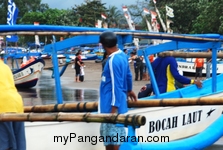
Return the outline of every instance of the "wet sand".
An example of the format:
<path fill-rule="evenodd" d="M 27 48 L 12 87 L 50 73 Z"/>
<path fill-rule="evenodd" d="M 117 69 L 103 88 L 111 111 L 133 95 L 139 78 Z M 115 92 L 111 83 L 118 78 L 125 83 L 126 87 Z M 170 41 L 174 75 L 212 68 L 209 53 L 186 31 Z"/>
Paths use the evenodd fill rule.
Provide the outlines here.
<path fill-rule="evenodd" d="M 61 84 L 62 86 L 66 86 L 75 89 L 94 89 L 99 90 L 101 77 L 102 70 L 102 66 L 101 63 L 95 63 L 95 61 L 93 60 L 91 61 L 84 61 L 86 67 L 84 68 L 85 70 L 84 82 L 80 82 L 80 83 L 75 82 L 75 70 L 71 68 L 71 65 L 69 65 L 67 69 L 61 78 Z M 141 87 L 150 81 L 135 81 L 133 80 L 133 91 L 137 94 Z M 133 68 L 133 64 L 130 64 L 131 69 L 133 77 L 134 80 L 134 78 L 135 76 Z M 51 64 L 52 63 L 48 60 L 46 60 L 46 67 L 50 66 Z"/>

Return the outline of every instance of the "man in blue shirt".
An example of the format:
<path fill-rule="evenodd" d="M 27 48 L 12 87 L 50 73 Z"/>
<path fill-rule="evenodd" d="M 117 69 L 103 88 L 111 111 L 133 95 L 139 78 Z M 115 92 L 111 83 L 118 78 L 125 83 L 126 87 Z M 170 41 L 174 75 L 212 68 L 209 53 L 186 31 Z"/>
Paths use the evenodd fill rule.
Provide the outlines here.
<path fill-rule="evenodd" d="M 130 68 L 128 62 L 128 60 L 125 53 L 117 48 L 117 36 L 112 32 L 103 32 L 100 36 L 100 42 L 108 55 L 108 58 L 104 67 L 102 74 L 100 89 L 100 109 L 101 113 L 114 113 L 123 114 L 128 111 L 127 104 L 127 97 L 129 96 L 132 100 L 136 101 L 136 96 L 132 89 L 132 76 Z M 125 131 L 124 127 L 118 127 L 114 124 L 102 123 L 100 129 L 100 135 L 106 137 L 103 139 L 110 139 L 105 136 L 112 137 L 117 136 L 125 136 Z M 104 141 L 104 145 L 106 146 L 106 150 L 118 150 L 121 143 L 119 140 L 113 141 L 107 140 L 109 141 Z"/>

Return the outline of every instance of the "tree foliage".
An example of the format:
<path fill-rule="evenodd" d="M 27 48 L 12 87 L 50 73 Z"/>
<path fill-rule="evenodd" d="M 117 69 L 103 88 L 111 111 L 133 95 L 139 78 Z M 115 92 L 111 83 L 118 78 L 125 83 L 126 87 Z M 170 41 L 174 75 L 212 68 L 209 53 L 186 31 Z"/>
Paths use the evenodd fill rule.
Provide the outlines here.
<path fill-rule="evenodd" d="M 223 34 L 223 14 L 222 10 L 223 6 L 223 0 L 155 0 L 157 1 L 156 5 L 160 12 L 163 20 L 166 21 L 166 11 L 165 7 L 166 5 L 174 9 L 174 18 L 167 18 L 172 20 L 174 24 L 171 24 L 171 27 L 175 33 L 216 33 Z M 147 7 L 150 10 L 154 10 L 154 4 L 152 0 L 149 1 Z M 129 7 L 131 12 L 134 12 L 138 6 L 138 1 L 140 0 L 137 0 L 137 4 L 130 7 Z M 141 3 L 146 1 L 141 0 Z M 134 14 L 132 14 L 133 16 L 134 18 Z M 139 13 L 138 16 L 139 18 Z"/>
<path fill-rule="evenodd" d="M 74 14 L 79 17 L 79 21 L 78 25 L 80 26 L 95 27 L 95 23 L 96 23 L 98 19 L 101 19 L 101 13 L 106 14 L 107 10 L 105 6 L 104 7 L 105 3 L 101 3 L 100 1 L 95 0 L 93 1 L 86 2 L 86 4 L 81 4 L 80 6 L 76 5 L 73 8 Z"/>
<path fill-rule="evenodd" d="M 113 28 L 121 26 L 121 21 L 122 19 L 123 21 L 124 17 L 121 11 L 120 10 L 119 11 L 117 7 L 113 6 L 110 5 L 107 12 L 107 17 L 108 27 Z"/>
<path fill-rule="evenodd" d="M 222 12 L 223 4 L 223 0 L 213 0 L 208 2 L 206 1 L 202 1 L 203 5 L 201 5 L 200 9 L 201 13 L 200 14 L 196 19 L 194 22 L 193 27 L 192 33 L 223 33 L 223 10 Z"/>

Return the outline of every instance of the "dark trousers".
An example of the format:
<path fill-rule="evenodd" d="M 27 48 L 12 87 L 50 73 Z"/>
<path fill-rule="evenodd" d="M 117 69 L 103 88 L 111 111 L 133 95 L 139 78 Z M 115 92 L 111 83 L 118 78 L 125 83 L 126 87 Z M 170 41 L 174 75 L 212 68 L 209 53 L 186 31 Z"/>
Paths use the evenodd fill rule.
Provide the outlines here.
<path fill-rule="evenodd" d="M 135 79 L 137 82 L 138 78 L 138 77 L 140 73 L 140 80 L 142 80 L 143 74 L 143 63 L 136 63 L 135 68 Z"/>
<path fill-rule="evenodd" d="M 197 79 L 197 77 L 200 77 L 201 79 L 202 75 L 202 71 L 203 67 L 198 67 L 196 68 L 195 79 Z"/>
<path fill-rule="evenodd" d="M 80 77 L 79 75 L 79 79 L 82 83 L 84 80 L 84 76 L 82 74 Z"/>

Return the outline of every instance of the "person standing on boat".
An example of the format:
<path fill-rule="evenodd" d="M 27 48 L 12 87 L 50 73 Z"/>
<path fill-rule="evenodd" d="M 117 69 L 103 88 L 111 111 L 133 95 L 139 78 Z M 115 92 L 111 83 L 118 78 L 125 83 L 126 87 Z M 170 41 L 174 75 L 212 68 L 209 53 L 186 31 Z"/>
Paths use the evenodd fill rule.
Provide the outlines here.
<path fill-rule="evenodd" d="M 81 60 L 82 62 L 81 57 L 81 53 L 80 49 L 77 53 L 74 61 L 75 65 L 75 70 L 76 74 L 75 78 L 76 82 L 80 82 L 80 74 Z"/>
<path fill-rule="evenodd" d="M 204 59 L 202 58 L 197 58 L 195 59 L 194 68 L 196 69 L 195 74 L 195 80 L 196 80 L 198 76 L 201 81 L 202 77 L 202 71 L 204 67 Z"/>
<path fill-rule="evenodd" d="M 107 61 L 105 65 L 102 73 L 102 77 L 100 86 L 100 90 L 99 113 L 112 113 L 123 114 L 128 111 L 127 104 L 127 97 L 129 96 L 132 100 L 136 101 L 136 96 L 132 89 L 132 76 L 131 72 L 126 55 L 124 52 L 117 48 L 117 35 L 112 32 L 103 32 L 100 36 L 100 42 L 106 51 L 108 55 Z M 106 146 L 106 150 L 118 150 L 121 143 L 120 138 L 122 136 L 126 136 L 124 127 L 117 127 L 116 124 L 102 123 L 100 127 L 100 135 L 104 137 L 104 138 L 109 140 L 104 141 L 104 145 Z M 113 137 L 118 135 L 119 136 L 117 141 L 111 141 L 107 137 Z"/>
<path fill-rule="evenodd" d="M 1 60 L 0 61 L 0 113 L 23 113 L 24 110 L 23 105 L 23 101 L 15 86 L 13 75 L 9 67 Z M 24 122 L 18 122 L 8 121 L 6 122 L 0 122 L 0 149 L 3 150 L 26 150 L 26 142 L 25 133 Z"/>
<path fill-rule="evenodd" d="M 206 61 L 206 78 L 210 78 L 210 73 L 212 61 L 212 58 L 207 58 Z M 212 51 L 212 49 L 208 49 L 208 51 L 206 52 L 211 53 Z"/>
<path fill-rule="evenodd" d="M 156 58 L 152 64 L 152 65 L 156 79 L 157 84 L 159 89 L 159 92 L 162 93 L 173 91 L 177 88 L 175 83 L 177 83 L 174 81 L 177 81 L 182 84 L 195 84 L 200 88 L 202 87 L 202 83 L 200 81 L 187 78 L 179 74 L 178 67 L 177 63 L 175 58 L 171 56 L 166 56 L 168 57 L 160 57 Z"/>

